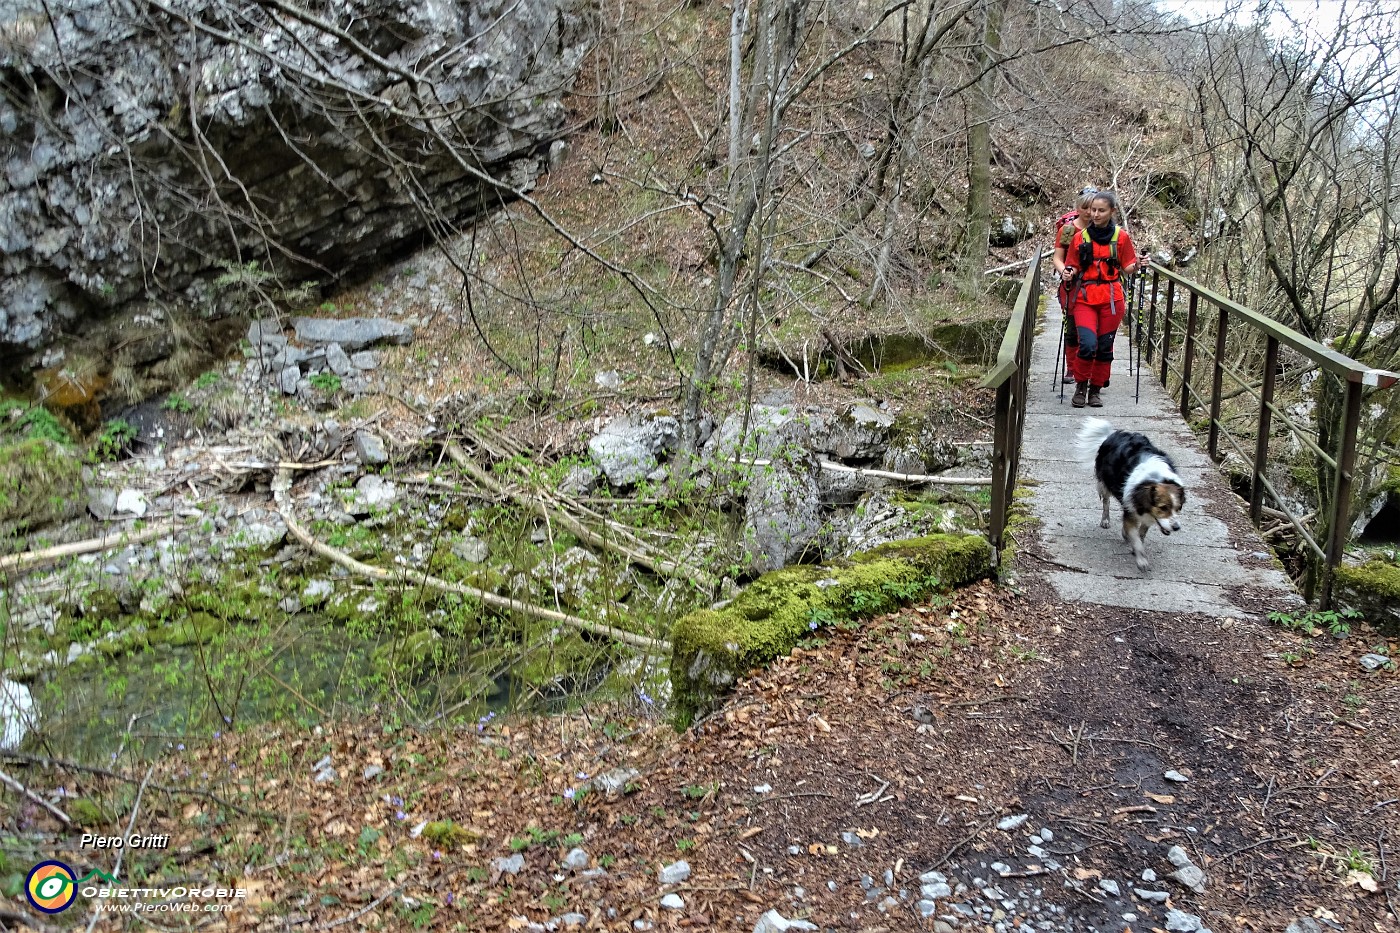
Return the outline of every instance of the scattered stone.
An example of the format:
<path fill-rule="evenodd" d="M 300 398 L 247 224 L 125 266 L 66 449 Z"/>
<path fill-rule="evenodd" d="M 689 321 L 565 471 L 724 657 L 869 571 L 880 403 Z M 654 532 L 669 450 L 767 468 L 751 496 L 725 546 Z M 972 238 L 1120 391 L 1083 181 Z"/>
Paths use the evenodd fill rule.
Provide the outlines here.
<path fill-rule="evenodd" d="M 367 765 L 362 772 L 362 778 L 365 780 L 371 780 L 384 772 L 384 768 L 378 765 Z"/>
<path fill-rule="evenodd" d="M 574 927 L 584 925 L 588 919 L 586 915 L 576 912 L 570 912 L 564 914 L 559 917 L 559 922 L 566 927 Z"/>
<path fill-rule="evenodd" d="M 1360 664 L 1366 671 L 1375 671 L 1381 669 L 1391 662 L 1390 658 L 1384 655 L 1373 653 L 1368 653 L 1359 659 Z"/>
<path fill-rule="evenodd" d="M 1115 881 L 1107 879 L 1101 879 L 1098 883 L 1098 887 L 1107 894 L 1115 898 L 1119 897 L 1121 892 L 1119 884 Z"/>
<path fill-rule="evenodd" d="M 611 770 L 594 778 L 591 783 L 594 789 L 609 797 L 613 797 L 624 792 L 627 784 L 640 776 L 640 772 L 631 768 L 620 767 Z"/>
<path fill-rule="evenodd" d="M 923 897 L 930 899 L 934 899 L 947 898 L 952 896 L 952 889 L 946 882 L 940 881 L 934 881 L 922 885 L 920 891 Z"/>
<path fill-rule="evenodd" d="M 1163 776 L 1165 780 L 1176 783 L 1185 783 L 1190 779 L 1176 770 L 1167 770 Z"/>
<path fill-rule="evenodd" d="M 370 474 L 362 477 L 355 483 L 355 489 L 361 502 L 370 510 L 391 504 L 397 496 L 397 488 L 392 482 L 388 481 L 377 475 Z"/>
<path fill-rule="evenodd" d="M 916 907 L 921 917 L 926 919 L 932 917 L 936 911 L 938 905 L 932 900 L 922 899 L 917 902 Z"/>
<path fill-rule="evenodd" d="M 1180 868 L 1172 873 L 1171 877 L 1197 894 L 1204 894 L 1207 886 L 1207 876 L 1204 870 L 1193 864 Z"/>
<path fill-rule="evenodd" d="M 600 371 L 596 373 L 594 379 L 595 385 L 606 390 L 613 391 L 621 387 L 622 383 L 622 377 L 616 370 L 610 371 Z"/>
<path fill-rule="evenodd" d="M 664 896 L 660 901 L 660 905 L 664 908 L 677 911 L 685 909 L 685 903 L 679 895 L 672 893 Z"/>
<path fill-rule="evenodd" d="M 124 489 L 116 496 L 115 505 L 115 512 L 130 514 L 139 517 L 144 516 L 149 506 L 144 494 L 137 489 Z"/>
<path fill-rule="evenodd" d="M 1172 933 L 1198 933 L 1202 928 L 1202 921 L 1198 916 L 1175 909 L 1169 909 L 1165 921 L 1165 928 Z"/>
<path fill-rule="evenodd" d="M 258 352 L 263 346 L 275 348 L 273 352 L 286 346 L 287 340 L 281 332 L 281 326 L 276 320 L 256 320 L 251 322 L 246 336 L 249 344 Z"/>
<path fill-rule="evenodd" d="M 1142 900 L 1155 903 L 1165 903 L 1169 897 L 1169 892 L 1165 891 L 1160 891 L 1138 888 L 1133 889 L 1135 896 Z"/>
<path fill-rule="evenodd" d="M 302 606 L 311 607 L 325 601 L 334 592 L 334 584 L 328 580 L 309 580 L 301 595 Z"/>
<path fill-rule="evenodd" d="M 1004 818 L 997 823 L 997 829 L 1005 831 L 1011 831 L 1019 828 L 1029 820 L 1029 814 L 1020 814 Z"/>
<path fill-rule="evenodd" d="M 1284 931 L 1284 933 L 1325 933 L 1324 928 L 1316 919 L 1309 917 L 1304 917 L 1293 920 Z"/>
<path fill-rule="evenodd" d="M 789 920 L 785 918 L 776 910 L 770 910 L 760 917 L 753 929 L 753 933 L 785 933 L 790 930 L 803 931 L 810 931 L 819 929 L 814 924 L 801 920 Z"/>
<path fill-rule="evenodd" d="M 590 863 L 590 856 L 583 848 L 575 847 L 568 852 L 563 860 L 563 864 L 565 868 L 571 871 L 581 871 L 587 869 Z"/>
<path fill-rule="evenodd" d="M 858 834 L 852 831 L 842 831 L 840 835 L 841 840 L 853 848 L 859 848 L 864 846 L 864 841 L 860 838 Z"/>
<path fill-rule="evenodd" d="M 412 330 L 408 325 L 382 318 L 358 318 L 330 319 L 299 317 L 292 320 L 297 340 L 304 344 L 322 345 L 337 344 L 345 351 L 354 352 L 380 343 L 409 344 L 412 339 Z"/>
<path fill-rule="evenodd" d="M 379 365 L 379 353 L 372 351 L 360 351 L 350 354 L 349 358 L 351 363 L 357 370 L 370 371 L 377 369 Z"/>
<path fill-rule="evenodd" d="M 1047 843 L 1053 841 L 1054 836 L 1050 828 L 1044 826 L 1039 833 L 1042 840 Z"/>
<path fill-rule="evenodd" d="M 681 884 L 691 876 L 691 868 L 687 861 L 681 860 L 661 868 L 658 874 L 658 882 L 663 885 Z"/>
<path fill-rule="evenodd" d="M 278 605 L 282 612 L 288 615 L 294 615 L 300 611 L 302 607 L 301 601 L 294 596 L 287 596 L 280 600 Z"/>
<path fill-rule="evenodd" d="M 1142 881 L 1151 883 L 1157 880 L 1156 872 L 1153 869 L 1149 868 L 1143 871 L 1140 877 Z"/>
<path fill-rule="evenodd" d="M 451 544 L 450 551 L 460 559 L 468 563 L 483 563 L 488 559 L 490 552 L 489 545 L 483 540 L 471 535 L 466 535 Z"/>
<path fill-rule="evenodd" d="M 295 365 L 291 365 L 281 368 L 279 376 L 279 388 L 283 394 L 291 396 L 296 394 L 301 375 L 299 367 Z"/>
<path fill-rule="evenodd" d="M 764 783 L 753 787 L 753 792 L 757 794 L 765 794 L 770 793 L 773 789 L 771 785 Z"/>
<path fill-rule="evenodd" d="M 326 364 L 333 374 L 342 377 L 355 375 L 357 371 L 349 357 L 338 343 L 332 343 L 326 347 L 325 354 Z"/>
<path fill-rule="evenodd" d="M 387 463 L 389 459 L 384 443 L 376 434 L 368 431 L 357 431 L 354 435 L 354 445 L 358 459 L 364 465 L 370 467 L 378 466 Z"/>
<path fill-rule="evenodd" d="M 493 860 L 492 866 L 495 871 L 501 874 L 517 875 L 524 869 L 525 861 L 523 854 L 516 853 L 508 857 L 503 857 Z"/>
<path fill-rule="evenodd" d="M 1167 853 L 1167 860 L 1174 866 L 1178 868 L 1184 867 L 1193 864 L 1189 855 L 1182 846 L 1174 846 L 1170 847 Z"/>
<path fill-rule="evenodd" d="M 117 494 L 115 490 L 104 488 L 89 488 L 88 493 L 88 510 L 96 519 L 105 521 L 112 518 L 116 510 L 117 502 Z"/>

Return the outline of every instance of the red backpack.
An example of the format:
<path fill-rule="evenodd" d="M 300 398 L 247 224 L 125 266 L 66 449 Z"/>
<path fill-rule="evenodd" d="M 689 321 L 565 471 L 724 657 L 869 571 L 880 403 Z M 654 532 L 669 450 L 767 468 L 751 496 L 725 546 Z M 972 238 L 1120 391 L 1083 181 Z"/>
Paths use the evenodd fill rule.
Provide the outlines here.
<path fill-rule="evenodd" d="M 1054 225 L 1054 242 L 1058 244 L 1061 231 L 1065 224 L 1074 222 L 1079 217 L 1079 211 L 1076 209 L 1062 215 L 1055 220 Z"/>

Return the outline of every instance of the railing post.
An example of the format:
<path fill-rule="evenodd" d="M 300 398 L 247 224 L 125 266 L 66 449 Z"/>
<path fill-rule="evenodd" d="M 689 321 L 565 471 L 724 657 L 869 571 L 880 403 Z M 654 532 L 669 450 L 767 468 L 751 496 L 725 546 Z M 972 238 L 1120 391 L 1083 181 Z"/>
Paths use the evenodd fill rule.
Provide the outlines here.
<path fill-rule="evenodd" d="M 998 415 L 994 435 L 993 467 L 992 472 L 990 540 L 1000 559 L 1000 552 L 1004 544 L 1003 537 L 1007 515 L 1009 478 L 1007 474 L 1008 460 L 1008 444 L 1014 412 L 1011 407 L 1011 380 L 1009 379 L 997 387 L 995 409 Z"/>
<path fill-rule="evenodd" d="M 1159 290 L 1159 271 L 1154 265 L 1152 284 L 1152 295 L 1149 308 L 1147 335 L 1145 343 L 1149 364 L 1154 357 L 1153 343 L 1156 333 L 1155 327 L 1156 323 L 1157 301 Z"/>
<path fill-rule="evenodd" d="M 1194 290 L 1190 292 L 1187 326 L 1184 348 L 1182 387 L 1180 410 L 1183 420 L 1189 423 L 1191 407 L 1191 381 L 1196 337 L 1198 296 Z"/>
<path fill-rule="evenodd" d="M 1278 353 L 1278 339 L 1271 335 L 1267 339 L 1260 411 L 1251 486 L 1250 516 L 1256 527 L 1261 523 L 1264 489 L 1261 480 L 1267 458 L 1271 425 L 1271 405 L 1273 400 Z"/>
<path fill-rule="evenodd" d="M 1331 608 L 1333 573 L 1340 562 L 1349 531 L 1350 519 L 1350 506 L 1362 396 L 1362 384 L 1356 381 L 1348 381 L 1347 394 L 1337 466 L 1337 474 L 1321 596 L 1319 603 L 1323 610 Z"/>
<path fill-rule="evenodd" d="M 1164 314 L 1160 366 L 1160 381 L 1163 388 L 1167 388 L 1168 380 L 1168 368 L 1171 332 L 1171 327 L 1174 299 L 1175 281 L 1169 279 L 1166 296 L 1166 305 Z"/>
<path fill-rule="evenodd" d="M 1218 313 L 1213 367 L 1208 446 L 1208 454 L 1213 462 L 1219 462 L 1219 423 L 1222 399 L 1223 361 L 1226 345 L 1229 315 L 1225 308 L 1217 306 Z"/>

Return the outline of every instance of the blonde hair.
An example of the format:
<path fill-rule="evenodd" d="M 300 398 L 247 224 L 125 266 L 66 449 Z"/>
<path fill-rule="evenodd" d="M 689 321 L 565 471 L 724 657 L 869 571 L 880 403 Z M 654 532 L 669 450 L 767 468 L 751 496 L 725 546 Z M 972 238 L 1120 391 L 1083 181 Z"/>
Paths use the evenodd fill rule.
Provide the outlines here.
<path fill-rule="evenodd" d="M 1094 199 L 1099 193 L 1095 187 L 1089 186 L 1081 190 L 1076 201 L 1076 206 L 1078 210 L 1083 211 L 1088 209 Z"/>

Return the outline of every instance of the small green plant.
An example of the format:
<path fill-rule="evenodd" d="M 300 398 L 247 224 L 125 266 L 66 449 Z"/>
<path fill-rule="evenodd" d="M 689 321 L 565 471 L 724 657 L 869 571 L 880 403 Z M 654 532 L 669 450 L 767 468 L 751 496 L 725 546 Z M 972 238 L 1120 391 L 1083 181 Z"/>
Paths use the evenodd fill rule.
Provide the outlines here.
<path fill-rule="evenodd" d="M 221 379 L 220 373 L 210 371 L 202 374 L 194 383 L 194 387 L 201 390 L 206 389 L 218 384 Z"/>
<path fill-rule="evenodd" d="M 178 393 L 171 393 L 162 404 L 162 408 L 167 411 L 171 411 L 183 414 L 189 414 L 193 409 L 193 405 L 190 400 Z"/>
<path fill-rule="evenodd" d="M 134 426 L 123 419 L 115 419 L 105 423 L 93 442 L 88 455 L 90 462 L 106 462 L 121 459 L 129 450 L 131 444 L 136 438 L 138 433 Z"/>
<path fill-rule="evenodd" d="M 466 871 L 466 880 L 470 883 L 485 883 L 489 878 L 489 872 L 486 868 L 479 866 L 473 866 Z"/>
<path fill-rule="evenodd" d="M 1309 610 L 1296 612 L 1271 612 L 1268 617 L 1270 621 L 1287 628 L 1297 630 L 1308 636 L 1315 636 L 1324 628 L 1336 637 L 1342 638 L 1350 634 L 1351 624 L 1361 618 L 1361 613 L 1355 610 Z"/>
<path fill-rule="evenodd" d="M 682 794 L 689 799 L 702 799 L 718 789 L 718 782 L 693 785 L 688 785 L 682 789 Z"/>
<path fill-rule="evenodd" d="M 1343 864 L 1347 870 L 1374 874 L 1374 865 L 1369 856 L 1364 850 L 1357 848 L 1349 848 L 1343 860 Z"/>
<path fill-rule="evenodd" d="M 678 839 L 675 844 L 677 850 L 683 852 L 687 851 L 693 848 L 696 844 L 695 840 L 687 838 Z"/>
<path fill-rule="evenodd" d="M 571 848 L 580 845 L 584 838 L 581 833 L 575 832 L 564 836 L 561 841 L 563 845 Z"/>
<path fill-rule="evenodd" d="M 341 387 L 341 377 L 332 373 L 321 373 L 310 376 L 308 381 L 311 386 L 319 391 L 329 393 L 333 393 L 339 391 Z"/>

